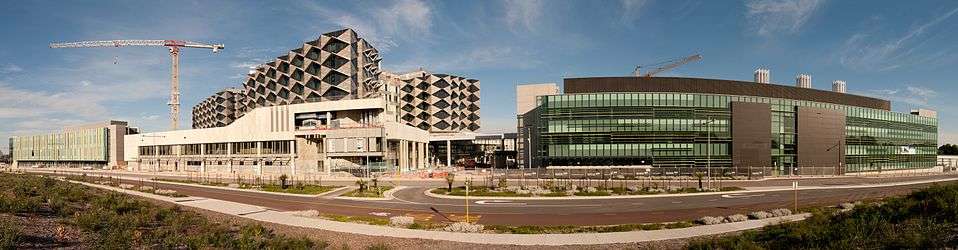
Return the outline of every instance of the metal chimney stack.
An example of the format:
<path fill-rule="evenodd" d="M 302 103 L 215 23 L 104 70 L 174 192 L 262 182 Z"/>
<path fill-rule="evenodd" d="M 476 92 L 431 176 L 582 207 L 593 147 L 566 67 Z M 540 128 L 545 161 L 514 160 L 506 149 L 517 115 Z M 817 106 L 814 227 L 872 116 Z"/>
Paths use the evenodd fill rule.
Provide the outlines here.
<path fill-rule="evenodd" d="M 763 68 L 759 68 L 755 70 L 754 75 L 755 82 L 758 83 L 768 84 L 770 79 L 770 71 L 767 69 Z"/>
<path fill-rule="evenodd" d="M 806 74 L 799 74 L 796 78 L 796 87 L 803 88 L 811 88 L 811 76 Z"/>
<path fill-rule="evenodd" d="M 846 82 L 841 80 L 834 80 L 832 84 L 832 91 L 840 93 L 846 93 L 847 91 Z"/>

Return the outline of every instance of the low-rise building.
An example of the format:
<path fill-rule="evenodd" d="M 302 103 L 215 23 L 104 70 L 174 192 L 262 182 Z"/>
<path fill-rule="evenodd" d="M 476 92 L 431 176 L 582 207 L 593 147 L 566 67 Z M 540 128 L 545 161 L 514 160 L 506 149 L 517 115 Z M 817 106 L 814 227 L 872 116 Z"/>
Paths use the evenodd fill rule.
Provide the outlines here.
<path fill-rule="evenodd" d="M 125 167 L 124 156 L 124 135 L 138 133 L 137 129 L 128 127 L 126 121 L 108 121 L 99 123 L 68 127 L 59 132 L 45 134 L 25 136 L 16 136 L 10 139 L 10 144 L 14 167 L 71 167 L 116 169 Z"/>

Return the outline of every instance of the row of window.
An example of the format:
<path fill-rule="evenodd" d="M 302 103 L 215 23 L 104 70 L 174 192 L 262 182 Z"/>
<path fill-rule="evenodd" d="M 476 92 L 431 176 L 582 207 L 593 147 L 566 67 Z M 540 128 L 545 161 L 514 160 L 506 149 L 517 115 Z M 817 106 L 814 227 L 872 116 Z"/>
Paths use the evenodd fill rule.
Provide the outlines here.
<path fill-rule="evenodd" d="M 729 152 L 727 143 L 667 143 L 645 144 L 618 143 L 620 144 L 571 144 L 547 145 L 547 155 L 551 157 L 623 157 L 627 156 L 631 157 L 638 156 L 700 156 L 705 157 L 710 155 L 715 156 L 727 156 Z M 711 150 L 708 148 L 711 144 Z"/>
<path fill-rule="evenodd" d="M 265 141 L 261 142 L 244 142 L 222 143 L 191 144 L 177 145 L 139 146 L 139 155 L 177 155 L 173 152 L 179 152 L 179 155 L 226 155 L 228 151 L 232 154 L 242 155 L 265 154 L 291 154 L 294 150 L 291 141 Z"/>

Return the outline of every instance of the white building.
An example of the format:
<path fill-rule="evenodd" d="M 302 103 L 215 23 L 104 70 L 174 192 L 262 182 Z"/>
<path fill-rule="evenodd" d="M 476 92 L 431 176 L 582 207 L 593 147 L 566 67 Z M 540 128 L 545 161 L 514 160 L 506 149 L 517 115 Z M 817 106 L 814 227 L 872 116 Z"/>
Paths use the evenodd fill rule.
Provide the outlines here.
<path fill-rule="evenodd" d="M 429 132 L 399 122 L 385 110 L 392 105 L 385 96 L 372 98 L 317 102 L 263 107 L 256 108 L 227 126 L 210 128 L 129 135 L 125 137 L 126 157 L 130 171 L 177 171 L 207 173 L 270 175 L 288 174 L 293 175 L 327 174 L 333 171 L 353 171 L 370 167 L 384 171 L 401 172 L 426 168 Z"/>

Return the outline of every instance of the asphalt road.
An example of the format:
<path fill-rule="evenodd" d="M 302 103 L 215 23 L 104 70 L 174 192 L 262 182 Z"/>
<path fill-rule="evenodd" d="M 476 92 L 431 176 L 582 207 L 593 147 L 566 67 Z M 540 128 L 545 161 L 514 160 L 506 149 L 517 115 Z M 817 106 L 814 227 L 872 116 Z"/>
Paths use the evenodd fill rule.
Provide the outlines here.
<path fill-rule="evenodd" d="M 729 195 L 715 194 L 673 197 L 652 197 L 621 199 L 561 200 L 503 200 L 489 199 L 469 200 L 470 216 L 479 216 L 479 223 L 490 225 L 604 225 L 634 223 L 667 222 L 696 219 L 705 216 L 719 216 L 778 208 L 793 208 L 795 200 L 795 191 L 771 191 Z M 175 190 L 186 195 L 211 198 L 261 206 L 280 211 L 289 211 L 314 209 L 321 213 L 360 216 L 382 216 L 410 215 L 422 219 L 438 221 L 445 220 L 430 209 L 434 208 L 455 219 L 461 217 L 466 208 L 466 200 L 432 198 L 422 193 L 429 187 L 410 187 L 397 191 L 394 195 L 396 199 L 387 201 L 362 201 L 334 199 L 328 196 L 313 198 L 217 189 L 182 185 L 154 183 L 145 180 L 142 184 L 154 185 L 158 188 Z M 798 207 L 829 206 L 845 202 L 907 194 L 913 190 L 932 184 L 916 184 L 901 186 L 843 189 L 801 190 L 797 192 Z M 813 179 L 800 180 L 801 186 L 821 186 L 882 183 L 890 179 L 852 177 L 847 178 Z M 936 177 L 916 177 L 894 178 L 896 182 L 911 180 L 955 177 L 949 175 Z M 791 185 L 792 180 L 770 180 L 772 186 Z M 140 185 L 140 181 L 123 181 Z"/>

